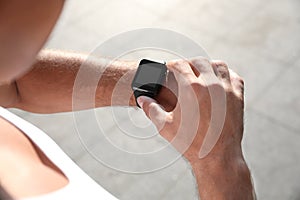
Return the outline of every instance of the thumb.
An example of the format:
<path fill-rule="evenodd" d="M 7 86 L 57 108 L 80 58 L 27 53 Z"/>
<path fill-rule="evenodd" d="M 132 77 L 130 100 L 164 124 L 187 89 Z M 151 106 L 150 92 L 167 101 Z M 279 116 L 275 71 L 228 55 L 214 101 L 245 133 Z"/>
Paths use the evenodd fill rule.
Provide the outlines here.
<path fill-rule="evenodd" d="M 137 101 L 140 106 L 143 110 L 148 118 L 152 121 L 159 131 L 160 130 L 164 127 L 164 126 L 166 119 L 167 113 L 157 102 L 157 101 L 149 97 L 145 96 L 141 96 L 137 98 Z"/>

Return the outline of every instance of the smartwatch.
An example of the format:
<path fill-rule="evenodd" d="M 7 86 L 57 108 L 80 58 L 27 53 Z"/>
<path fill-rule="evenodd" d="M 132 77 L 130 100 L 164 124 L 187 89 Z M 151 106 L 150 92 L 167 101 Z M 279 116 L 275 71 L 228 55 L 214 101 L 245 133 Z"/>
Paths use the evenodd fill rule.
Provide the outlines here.
<path fill-rule="evenodd" d="M 140 96 L 147 96 L 151 98 L 154 98 L 159 92 L 165 80 L 167 72 L 167 68 L 165 63 L 156 62 L 151 60 L 143 59 L 142 59 L 139 64 L 138 68 L 131 85 L 136 100 Z M 139 108 L 140 107 L 137 102 L 137 100 L 136 103 Z"/>

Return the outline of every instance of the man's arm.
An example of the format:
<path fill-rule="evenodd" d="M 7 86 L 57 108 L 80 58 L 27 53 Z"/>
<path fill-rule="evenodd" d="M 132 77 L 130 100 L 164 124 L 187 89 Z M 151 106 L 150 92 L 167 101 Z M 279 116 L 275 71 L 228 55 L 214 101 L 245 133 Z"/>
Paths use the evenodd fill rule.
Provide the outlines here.
<path fill-rule="evenodd" d="M 111 98 L 114 87 L 118 81 L 122 81 L 120 90 L 118 90 L 115 105 L 135 105 L 135 101 L 132 95 L 130 99 L 128 99 L 128 94 L 132 94 L 130 84 L 136 70 L 137 62 L 131 61 L 114 61 L 109 63 L 111 61 L 101 58 L 87 60 L 87 55 L 75 53 L 49 50 L 43 50 L 39 54 L 35 63 L 30 71 L 16 81 L 14 85 L 16 86 L 17 98 L 12 105 L 8 105 L 8 107 L 13 107 L 36 113 L 48 113 L 72 111 L 72 102 L 73 88 L 76 76 L 81 65 L 85 62 L 85 66 L 87 66 L 91 73 L 98 73 L 104 69 L 108 62 L 109 64 L 98 83 L 95 95 L 95 107 L 110 106 L 111 104 Z M 86 109 L 91 108 L 90 105 L 84 105 L 84 101 L 80 109 Z M 84 85 L 86 90 L 96 86 L 88 85 Z M 127 79 L 119 79 L 126 74 Z"/>
<path fill-rule="evenodd" d="M 52 113 L 88 109 L 96 107 L 111 106 L 135 106 L 136 104 L 131 88 L 131 83 L 137 68 L 138 61 L 129 61 L 113 60 L 97 57 L 91 58 L 84 54 L 51 50 L 42 50 L 37 57 L 36 61 L 31 70 L 11 84 L 0 84 L 0 106 L 19 108 L 28 111 L 38 113 Z M 79 86 L 81 91 L 92 91 L 96 89 L 94 102 L 90 104 L 90 99 L 87 100 L 83 93 L 75 102 L 81 106 L 72 107 L 74 83 L 79 70 L 83 63 L 89 74 L 99 74 L 99 79 L 98 83 L 91 86 L 89 80 L 83 80 L 83 84 Z M 176 97 L 173 93 L 177 87 L 174 76 L 170 75 L 166 83 L 167 87 L 163 87 L 157 98 L 168 111 L 175 107 L 177 101 Z M 114 92 L 116 84 L 118 84 L 118 90 Z M 112 94 L 114 95 L 112 103 Z M 172 91 L 167 88 L 172 88 Z"/>

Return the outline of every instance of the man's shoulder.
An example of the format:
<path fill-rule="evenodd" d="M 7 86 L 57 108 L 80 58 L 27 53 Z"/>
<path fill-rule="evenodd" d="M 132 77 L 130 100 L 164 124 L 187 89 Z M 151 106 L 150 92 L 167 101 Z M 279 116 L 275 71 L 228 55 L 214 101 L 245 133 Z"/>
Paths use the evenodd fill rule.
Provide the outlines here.
<path fill-rule="evenodd" d="M 28 152 L 31 147 L 32 149 L 32 144 L 25 134 L 13 124 L 5 119 L 1 117 L 0 118 L 0 154 L 4 152 L 11 151 L 12 153 L 23 152 L 22 154 Z"/>

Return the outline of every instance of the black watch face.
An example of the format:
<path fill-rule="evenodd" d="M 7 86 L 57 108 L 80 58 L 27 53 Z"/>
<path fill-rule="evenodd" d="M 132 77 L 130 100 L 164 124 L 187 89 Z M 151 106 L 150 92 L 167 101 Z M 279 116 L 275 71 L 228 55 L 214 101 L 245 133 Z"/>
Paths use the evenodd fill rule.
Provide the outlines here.
<path fill-rule="evenodd" d="M 140 62 L 140 63 L 132 84 L 133 89 L 139 88 L 140 89 L 156 94 L 160 88 L 164 81 L 166 75 L 167 69 L 165 65 L 166 64 L 159 63 L 152 61 L 144 59 Z"/>

